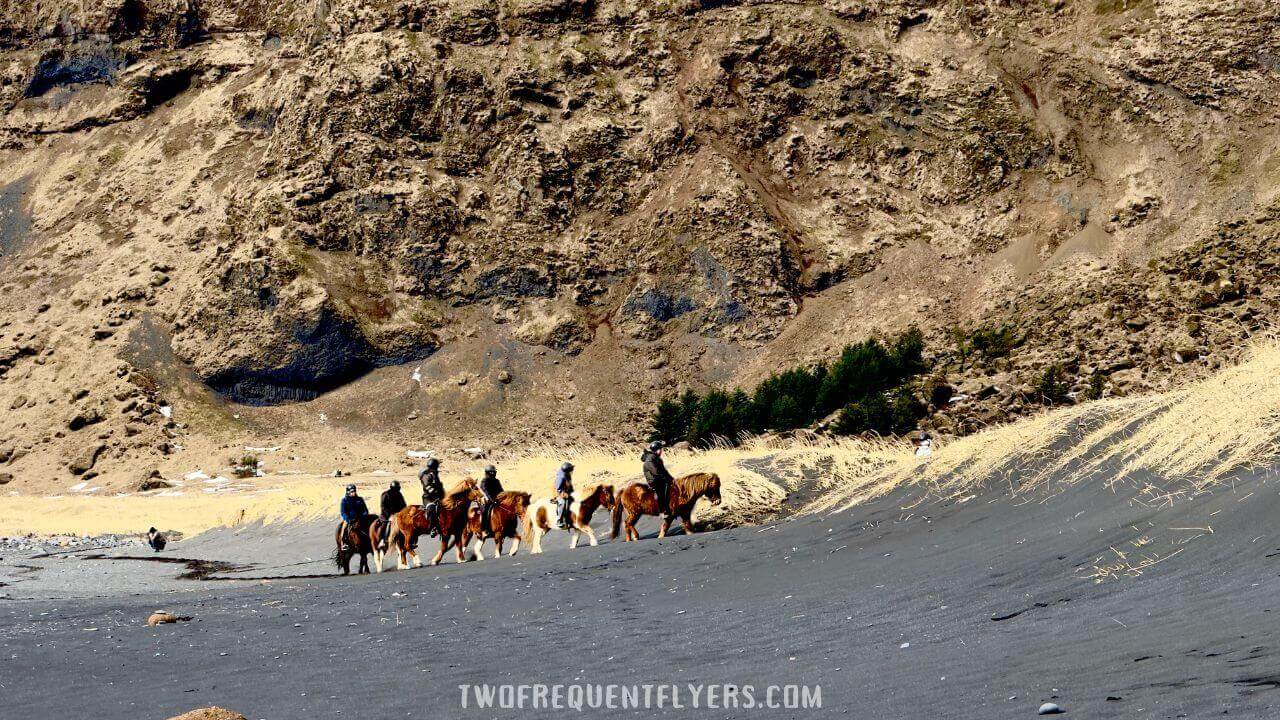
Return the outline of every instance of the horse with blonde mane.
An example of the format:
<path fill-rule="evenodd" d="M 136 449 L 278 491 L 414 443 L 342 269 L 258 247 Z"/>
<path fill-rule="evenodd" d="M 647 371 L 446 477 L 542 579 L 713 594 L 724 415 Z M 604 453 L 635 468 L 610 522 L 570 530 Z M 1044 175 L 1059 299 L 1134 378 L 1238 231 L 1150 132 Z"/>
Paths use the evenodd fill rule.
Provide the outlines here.
<path fill-rule="evenodd" d="M 721 505 L 721 484 L 718 475 L 713 473 L 695 473 L 674 479 L 668 493 L 668 507 L 665 511 L 659 507 L 656 493 L 647 483 L 637 482 L 624 487 L 617 495 L 617 501 L 612 510 L 612 539 L 618 537 L 623 521 L 623 513 L 626 513 L 624 542 L 639 539 L 639 534 L 635 527 L 636 520 L 642 515 L 663 516 L 658 538 L 665 537 L 674 518 L 679 517 L 685 532 L 691 534 L 695 532 L 691 516 L 698 499 L 705 497 L 714 505 Z"/>
<path fill-rule="evenodd" d="M 586 535 L 592 547 L 597 545 L 597 539 L 590 525 L 591 520 L 596 510 L 602 507 L 611 512 L 615 506 L 615 493 L 612 485 L 600 484 L 586 491 L 581 500 L 574 500 L 569 507 L 570 526 L 564 529 L 571 534 L 570 549 L 574 549 L 582 535 Z M 525 533 L 531 545 L 531 554 L 539 554 L 543 552 L 541 542 L 543 537 L 553 529 L 557 529 L 558 509 L 554 498 L 546 498 L 531 504 L 525 516 Z"/>
<path fill-rule="evenodd" d="M 485 560 L 482 549 L 485 540 L 491 538 L 495 541 L 496 557 L 502 556 L 504 542 L 507 537 L 515 538 L 509 555 L 515 555 L 519 548 L 522 537 L 520 530 L 520 521 L 529 505 L 531 498 L 530 493 L 514 491 L 505 491 L 498 495 L 487 519 L 487 523 L 482 522 L 482 513 L 480 507 L 474 507 L 469 510 L 463 542 L 464 546 L 471 537 L 475 537 L 474 552 L 476 560 Z"/>
<path fill-rule="evenodd" d="M 418 538 L 435 529 L 442 545 L 428 564 L 437 566 L 450 546 L 456 547 L 457 562 L 465 562 L 463 549 L 468 511 L 483 498 L 474 480 L 466 478 L 447 493 L 438 504 L 434 523 L 421 505 L 410 505 L 389 519 L 391 529 L 386 543 L 381 545 L 376 542 L 378 527 L 371 527 L 369 532 L 374 541 L 375 568 L 381 573 L 385 557 L 394 546 L 398 553 L 397 569 L 407 569 L 411 558 L 414 567 L 420 567 L 422 563 L 417 552 Z M 380 525 L 380 521 L 375 521 L 374 526 Z"/>

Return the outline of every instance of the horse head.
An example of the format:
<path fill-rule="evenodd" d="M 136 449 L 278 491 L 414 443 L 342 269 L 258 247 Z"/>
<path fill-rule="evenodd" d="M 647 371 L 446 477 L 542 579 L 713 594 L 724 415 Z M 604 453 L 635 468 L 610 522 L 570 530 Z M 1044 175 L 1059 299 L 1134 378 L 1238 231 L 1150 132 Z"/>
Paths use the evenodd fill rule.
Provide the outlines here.
<path fill-rule="evenodd" d="M 707 473 L 702 484 L 701 491 L 701 495 L 707 499 L 714 506 L 719 506 L 722 502 L 720 478 L 714 473 Z"/>
<path fill-rule="evenodd" d="M 608 510 L 612 510 L 616 502 L 615 490 L 613 486 L 608 484 L 601 484 L 596 489 L 594 493 L 601 506 Z"/>

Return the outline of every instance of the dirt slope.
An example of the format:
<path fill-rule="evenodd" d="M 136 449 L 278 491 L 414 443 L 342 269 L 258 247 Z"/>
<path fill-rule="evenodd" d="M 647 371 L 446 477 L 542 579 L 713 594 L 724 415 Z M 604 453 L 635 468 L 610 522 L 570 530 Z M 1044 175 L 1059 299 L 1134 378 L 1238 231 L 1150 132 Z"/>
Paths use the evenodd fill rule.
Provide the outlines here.
<path fill-rule="evenodd" d="M 155 467 L 176 473 L 254 445 L 282 444 L 317 472 L 343 454 L 397 462 L 404 448 L 636 436 L 652 400 L 682 384 L 746 383 L 784 364 L 813 360 L 869 333 L 922 323 L 952 383 L 982 397 L 940 419 L 943 430 L 963 431 L 1027 411 L 1019 391 L 1050 363 L 1063 363 L 1077 391 L 1101 373 L 1108 394 L 1155 388 L 1214 368 L 1275 313 L 1277 148 L 1271 92 L 1280 64 L 1278 9 L 1263 0 L 1047 2 L 979 5 L 965 2 L 661 2 L 556 0 L 282 3 L 216 0 L 112 0 L 97 4 L 0 2 L 0 412 L 0 469 L 18 490 L 60 489 L 87 476 L 104 489 L 130 489 Z M 1025 345 L 1015 356 L 982 366 L 954 357 L 946 329 L 985 320 L 1019 326 Z M 336 431 L 368 439 L 335 447 Z"/>

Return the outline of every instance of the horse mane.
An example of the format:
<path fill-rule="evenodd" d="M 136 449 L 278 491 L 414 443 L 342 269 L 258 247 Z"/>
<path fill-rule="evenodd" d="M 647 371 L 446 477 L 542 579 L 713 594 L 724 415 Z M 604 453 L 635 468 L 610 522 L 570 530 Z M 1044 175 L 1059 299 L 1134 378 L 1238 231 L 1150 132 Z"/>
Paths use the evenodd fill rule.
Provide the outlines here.
<path fill-rule="evenodd" d="M 678 485 L 688 497 L 702 494 L 713 488 L 720 489 L 720 480 L 717 474 L 702 472 L 688 475 L 676 479 L 673 484 Z"/>
<path fill-rule="evenodd" d="M 477 487 L 474 480 L 470 478 L 465 478 L 447 492 L 441 502 L 451 505 L 455 505 L 467 500 L 473 490 Z"/>
<path fill-rule="evenodd" d="M 530 505 L 532 496 L 529 492 L 515 491 L 505 491 L 501 494 L 507 496 L 512 500 L 514 505 L 519 508 L 526 508 Z"/>

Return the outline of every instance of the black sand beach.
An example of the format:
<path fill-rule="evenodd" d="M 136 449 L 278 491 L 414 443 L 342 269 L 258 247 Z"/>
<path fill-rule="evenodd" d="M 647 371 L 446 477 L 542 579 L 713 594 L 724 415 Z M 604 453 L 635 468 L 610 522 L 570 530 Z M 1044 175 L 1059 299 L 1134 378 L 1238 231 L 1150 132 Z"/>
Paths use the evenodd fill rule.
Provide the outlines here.
<path fill-rule="evenodd" d="M 567 551 L 565 536 L 552 536 L 547 554 L 348 578 L 314 577 L 332 572 L 328 524 L 218 531 L 177 544 L 162 556 L 194 562 L 4 557 L 6 573 L 17 563 L 41 567 L 9 578 L 0 612 L 0 686 L 5 718 L 164 718 L 193 708 L 219 704 L 254 718 L 405 717 L 560 717 L 571 711 L 461 707 L 459 684 L 504 683 L 679 684 L 683 706 L 621 711 L 583 709 L 583 717 L 612 715 L 689 717 L 1018 718 L 1035 716 L 1042 702 L 1056 702 L 1070 718 L 1273 718 L 1280 704 L 1280 625 L 1272 611 L 1280 604 L 1280 539 L 1272 531 L 1280 504 L 1276 486 L 1260 473 L 1196 496 L 1163 502 L 1128 484 L 1111 490 L 1093 482 L 1010 497 L 1007 488 L 944 502 L 903 492 L 843 513 L 696 535 L 609 543 Z M 693 708 L 686 685 L 821 685 L 821 709 Z M 150 629 L 144 620 L 161 607 L 194 620 Z M 145 556 L 138 548 L 118 548 L 110 553 Z"/>

